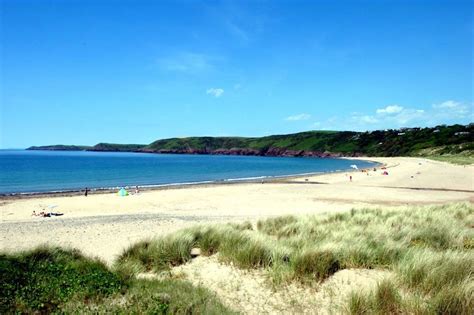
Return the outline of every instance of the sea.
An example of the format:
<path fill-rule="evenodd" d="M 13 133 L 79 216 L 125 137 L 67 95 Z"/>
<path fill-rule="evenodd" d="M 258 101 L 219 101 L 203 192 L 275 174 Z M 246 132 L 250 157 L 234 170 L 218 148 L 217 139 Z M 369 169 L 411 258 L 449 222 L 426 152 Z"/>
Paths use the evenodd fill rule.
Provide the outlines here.
<path fill-rule="evenodd" d="M 83 190 L 86 186 L 90 189 L 113 189 L 122 187 L 182 185 L 204 183 L 255 180 L 270 178 L 351 170 L 355 168 L 365 168 L 375 166 L 375 162 L 334 158 L 269 157 L 251 156 L 197 155 L 175 154 L 162 154 L 110 152 L 56 151 L 0 150 L 0 195 L 41 193 L 48 192 L 65 192 Z"/>

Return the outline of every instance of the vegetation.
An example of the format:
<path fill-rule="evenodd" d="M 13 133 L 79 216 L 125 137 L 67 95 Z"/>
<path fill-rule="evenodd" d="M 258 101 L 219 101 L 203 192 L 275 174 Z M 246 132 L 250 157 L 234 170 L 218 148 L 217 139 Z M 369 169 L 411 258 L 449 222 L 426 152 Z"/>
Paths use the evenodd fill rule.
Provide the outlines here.
<path fill-rule="evenodd" d="M 92 147 L 87 149 L 89 151 L 104 151 L 125 152 L 132 152 L 137 151 L 145 147 L 147 145 L 135 144 L 121 144 L 103 143 L 99 143 Z"/>
<path fill-rule="evenodd" d="M 472 143 L 468 144 L 464 144 L 445 146 L 436 147 L 424 149 L 417 152 L 416 155 L 426 157 L 431 159 L 450 163 L 454 164 L 465 165 L 474 164 L 474 151 L 472 147 Z"/>
<path fill-rule="evenodd" d="M 133 151 L 173 153 L 223 153 L 222 150 L 228 150 L 227 154 L 238 154 L 235 150 L 248 150 L 243 154 L 258 155 L 301 155 L 301 152 L 313 152 L 320 153 L 329 152 L 335 154 L 349 155 L 388 156 L 420 156 L 447 157 L 448 161 L 457 161 L 457 156 L 469 157 L 471 162 L 474 155 L 474 124 L 465 125 L 439 126 L 432 128 L 406 128 L 395 130 L 380 130 L 368 132 L 336 131 L 313 131 L 284 135 L 276 135 L 258 138 L 228 137 L 199 137 L 175 138 L 158 140 L 148 145 L 125 145 L 100 143 L 93 147 L 82 148 L 83 150 L 104 151 Z M 49 146 L 45 147 L 33 147 L 29 149 L 51 149 L 63 150 L 63 146 Z M 469 161 L 463 158 L 464 162 Z"/>
<path fill-rule="evenodd" d="M 33 146 L 28 148 L 27 150 L 38 150 L 57 151 L 82 151 L 87 150 L 91 148 L 90 146 L 72 145 L 48 145 L 46 146 Z"/>
<path fill-rule="evenodd" d="M 447 206 L 409 208 L 402 210 L 373 210 L 365 209 L 323 216 L 287 217 L 274 218 L 258 222 L 257 230 L 249 229 L 248 225 L 201 226 L 190 228 L 162 238 L 137 244 L 126 250 L 118 260 L 124 274 L 131 274 L 146 271 L 159 272 L 191 260 L 189 253 L 192 247 L 200 247 L 205 256 L 219 252 L 219 259 L 224 262 L 230 262 L 241 268 L 266 268 L 275 286 L 294 280 L 309 284 L 326 279 L 339 270 L 349 268 L 380 268 L 392 270 L 397 276 L 396 283 L 382 282 L 377 291 L 367 296 L 362 293 L 354 294 L 350 302 L 349 310 L 354 313 L 418 313 L 417 309 L 430 313 L 436 311 L 443 313 L 467 313 L 473 306 L 469 296 L 473 294 L 474 268 L 474 233 L 471 228 L 474 223 L 474 208 L 466 203 Z"/>
<path fill-rule="evenodd" d="M 160 281 L 155 281 L 124 278 L 119 272 L 109 270 L 103 263 L 95 259 L 86 258 L 76 250 L 67 250 L 46 247 L 27 252 L 10 255 L 0 255 L 0 313 L 4 314 L 13 313 L 50 313 L 54 312 L 65 313 L 104 313 L 109 312 L 126 314 L 130 313 L 177 314 L 194 313 L 227 314 L 231 313 L 205 289 L 195 287 L 181 280 L 171 279 Z"/>
<path fill-rule="evenodd" d="M 85 303 L 74 299 L 69 301 L 61 309 L 64 313 L 85 314 L 160 314 L 213 314 L 217 315 L 226 314 L 236 314 L 236 312 L 229 310 L 224 306 L 210 293 L 205 289 L 201 287 L 196 287 L 185 281 L 174 279 L 152 280 L 141 279 L 130 281 L 128 290 L 123 293 L 117 293 L 100 300 L 96 300 Z"/>
<path fill-rule="evenodd" d="M 141 272 L 166 273 L 170 268 L 191 261 L 191 248 L 198 247 L 203 255 L 219 254 L 219 260 L 245 269 L 264 268 L 275 286 L 295 281 L 310 285 L 324 280 L 339 270 L 349 268 L 383 269 L 392 271 L 393 276 L 383 280 L 373 292 L 353 292 L 347 305 L 347 311 L 354 314 L 396 314 L 405 313 L 428 314 L 434 313 L 453 314 L 469 314 L 474 308 L 474 219 L 474 207 L 470 204 L 454 204 L 445 206 L 411 207 L 400 209 L 363 209 L 326 215 L 277 217 L 259 221 L 255 227 L 248 222 L 219 225 L 203 225 L 191 227 L 166 236 L 137 243 L 123 252 L 111 271 L 98 261 L 85 258 L 77 252 L 57 249 L 39 249 L 32 252 L 1 256 L 1 312 L 23 312 L 50 311 L 100 313 L 108 311 L 115 313 L 226 313 L 230 312 L 205 290 L 169 276 L 154 281 L 135 278 Z"/>
<path fill-rule="evenodd" d="M 269 149 L 274 148 L 297 151 L 324 152 L 340 153 L 350 155 L 355 153 L 373 156 L 386 156 L 415 155 L 423 149 L 442 146 L 444 150 L 439 151 L 438 155 L 458 153 L 474 150 L 473 140 L 474 124 L 466 126 L 459 125 L 447 126 L 440 126 L 433 128 L 409 128 L 398 130 L 380 130 L 369 132 L 357 132 L 315 131 L 284 135 L 279 135 L 257 138 L 215 137 L 198 137 L 165 139 L 156 141 L 144 148 L 151 151 L 170 150 L 181 151 L 192 149 L 209 152 L 219 149 L 228 149 L 237 148 L 258 150 L 261 154 L 265 154 Z"/>

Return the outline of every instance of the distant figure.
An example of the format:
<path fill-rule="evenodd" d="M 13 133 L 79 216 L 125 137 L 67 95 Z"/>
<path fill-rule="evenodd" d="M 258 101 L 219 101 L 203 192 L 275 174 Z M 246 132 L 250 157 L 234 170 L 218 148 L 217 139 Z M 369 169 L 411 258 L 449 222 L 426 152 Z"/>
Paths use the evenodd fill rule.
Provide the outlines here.
<path fill-rule="evenodd" d="M 352 182 L 352 176 L 350 176 L 350 182 Z"/>
<path fill-rule="evenodd" d="M 84 196 L 87 197 L 88 195 L 88 191 L 89 191 L 87 187 L 85 188 L 85 192 Z"/>
<path fill-rule="evenodd" d="M 43 211 L 38 214 L 37 215 L 36 211 L 33 211 L 32 216 L 48 217 L 52 216 L 51 215 L 50 213 L 47 213 Z"/>
<path fill-rule="evenodd" d="M 137 185 L 135 188 L 135 194 L 139 194 L 139 189 Z"/>

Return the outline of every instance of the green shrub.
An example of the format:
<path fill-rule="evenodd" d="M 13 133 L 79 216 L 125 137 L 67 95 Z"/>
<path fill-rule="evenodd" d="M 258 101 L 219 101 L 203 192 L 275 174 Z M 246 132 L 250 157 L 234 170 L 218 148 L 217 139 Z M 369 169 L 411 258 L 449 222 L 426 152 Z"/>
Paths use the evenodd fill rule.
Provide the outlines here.
<path fill-rule="evenodd" d="M 1 313 L 14 311 L 25 312 L 51 312 L 57 309 L 64 303 L 72 298 L 83 301 L 100 298 L 117 292 L 125 288 L 125 283 L 119 276 L 113 273 L 100 261 L 86 258 L 75 250 L 65 250 L 58 248 L 39 248 L 29 252 L 12 255 L 0 255 L 0 279 Z"/>

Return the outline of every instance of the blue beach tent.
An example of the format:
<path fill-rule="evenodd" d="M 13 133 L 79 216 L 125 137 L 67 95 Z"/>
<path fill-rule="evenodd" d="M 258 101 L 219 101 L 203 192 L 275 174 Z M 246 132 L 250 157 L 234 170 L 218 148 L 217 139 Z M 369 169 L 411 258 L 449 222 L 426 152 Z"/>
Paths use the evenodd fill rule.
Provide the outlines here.
<path fill-rule="evenodd" d="M 127 196 L 128 194 L 127 190 L 126 190 L 123 188 L 121 188 L 118 192 L 117 194 L 120 196 Z"/>

